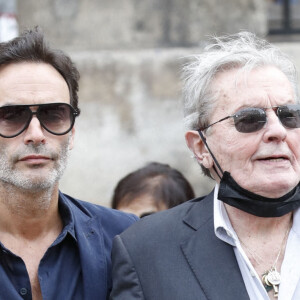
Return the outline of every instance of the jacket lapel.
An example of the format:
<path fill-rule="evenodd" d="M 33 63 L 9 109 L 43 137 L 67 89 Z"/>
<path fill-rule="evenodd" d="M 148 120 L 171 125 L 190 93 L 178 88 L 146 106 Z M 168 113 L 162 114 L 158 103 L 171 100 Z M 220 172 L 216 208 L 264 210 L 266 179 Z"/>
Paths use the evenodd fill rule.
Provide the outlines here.
<path fill-rule="evenodd" d="M 107 288 L 107 268 L 106 255 L 104 247 L 103 233 L 101 228 L 100 221 L 96 218 L 81 214 L 78 214 L 74 217 L 77 218 L 75 224 L 80 224 L 80 228 L 75 228 L 78 241 L 83 280 L 84 292 L 84 299 L 94 300 L 99 299 L 106 299 Z"/>
<path fill-rule="evenodd" d="M 181 244 L 181 248 L 186 259 L 189 265 L 196 277 L 204 293 L 208 299 L 218 299 L 227 300 L 238 299 L 240 300 L 249 299 L 236 259 L 232 246 L 220 240 L 215 236 L 213 220 L 213 192 L 202 200 L 194 205 L 192 209 L 188 212 L 183 221 L 189 226 L 195 230 L 187 241 Z"/>

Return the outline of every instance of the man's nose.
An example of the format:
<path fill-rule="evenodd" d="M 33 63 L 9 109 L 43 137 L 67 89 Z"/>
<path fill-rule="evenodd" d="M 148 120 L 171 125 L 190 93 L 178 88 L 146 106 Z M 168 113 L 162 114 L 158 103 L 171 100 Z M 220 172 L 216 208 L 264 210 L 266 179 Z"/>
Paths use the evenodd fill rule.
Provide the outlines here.
<path fill-rule="evenodd" d="M 44 144 L 45 142 L 44 128 L 42 126 L 35 114 L 33 114 L 32 118 L 26 130 L 25 129 L 24 143 L 27 144 L 32 143 L 37 145 L 40 144 Z"/>
<path fill-rule="evenodd" d="M 283 125 L 280 120 L 275 110 L 269 110 L 267 115 L 267 122 L 265 130 L 264 138 L 268 141 L 284 141 L 287 135 L 287 130 Z"/>

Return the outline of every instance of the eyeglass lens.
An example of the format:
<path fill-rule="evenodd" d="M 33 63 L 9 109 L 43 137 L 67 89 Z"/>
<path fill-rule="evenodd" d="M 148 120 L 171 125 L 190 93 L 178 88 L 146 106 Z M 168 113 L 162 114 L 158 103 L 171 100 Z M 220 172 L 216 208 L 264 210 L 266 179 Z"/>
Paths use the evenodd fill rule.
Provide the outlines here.
<path fill-rule="evenodd" d="M 267 118 L 265 110 L 261 108 L 247 108 L 238 112 L 233 116 L 236 129 L 240 132 L 244 133 L 248 133 L 255 132 L 263 128 L 263 127 L 267 121 Z M 280 106 L 276 109 L 276 113 L 281 122 L 285 127 L 290 128 L 300 128 L 300 105 L 287 105 L 285 106 Z"/>
<path fill-rule="evenodd" d="M 74 124 L 76 114 L 74 109 L 69 105 L 65 103 L 50 103 L 52 104 L 30 105 L 16 105 L 0 107 L 0 136 L 9 138 L 17 136 L 21 133 L 27 128 L 31 121 L 33 115 L 35 114 L 40 122 L 42 127 L 46 129 L 49 132 L 56 135 L 61 135 L 65 134 L 71 130 Z M 30 107 L 35 107 L 33 106 L 38 106 L 37 112 L 33 112 Z"/>

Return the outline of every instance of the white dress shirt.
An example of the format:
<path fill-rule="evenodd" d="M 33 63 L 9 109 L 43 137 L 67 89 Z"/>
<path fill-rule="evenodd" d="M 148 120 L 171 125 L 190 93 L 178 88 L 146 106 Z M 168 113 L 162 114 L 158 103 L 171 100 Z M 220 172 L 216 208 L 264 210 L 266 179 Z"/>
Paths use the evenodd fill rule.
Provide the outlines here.
<path fill-rule="evenodd" d="M 241 246 L 240 242 L 232 226 L 228 216 L 223 202 L 217 199 L 219 187 L 217 184 L 214 192 L 214 226 L 216 237 L 233 246 L 234 251 L 243 279 L 248 293 L 251 300 L 269 300 L 268 295 L 258 275 Z M 293 215 L 293 224 L 288 237 L 284 259 L 281 268 L 281 283 L 279 289 L 278 300 L 300 300 L 300 209 L 297 209 Z"/>

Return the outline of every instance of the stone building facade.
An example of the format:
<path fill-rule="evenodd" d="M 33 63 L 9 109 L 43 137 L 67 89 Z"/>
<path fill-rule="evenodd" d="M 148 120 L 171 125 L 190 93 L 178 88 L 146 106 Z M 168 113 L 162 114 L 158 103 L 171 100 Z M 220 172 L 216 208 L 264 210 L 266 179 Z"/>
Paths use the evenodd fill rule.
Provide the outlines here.
<path fill-rule="evenodd" d="M 192 158 L 185 144 L 181 107 L 181 88 L 180 73 L 187 56 L 200 52 L 208 36 L 247 30 L 252 31 L 263 37 L 267 32 L 266 1 L 256 0 L 86 0 L 18 0 L 17 13 L 20 30 L 38 25 L 42 27 L 49 41 L 56 47 L 65 50 L 75 61 L 81 73 L 80 90 L 80 105 L 82 112 L 76 123 L 76 132 L 75 147 L 72 151 L 68 168 L 62 180 L 61 189 L 65 192 L 82 199 L 108 206 L 114 187 L 119 179 L 129 172 L 151 161 L 167 163 L 181 171 L 190 180 L 198 196 L 206 193 L 213 187 L 213 182 L 202 177 L 199 166 Z M 298 52 L 299 46 L 295 44 L 291 46 L 281 45 L 293 55 Z"/>

